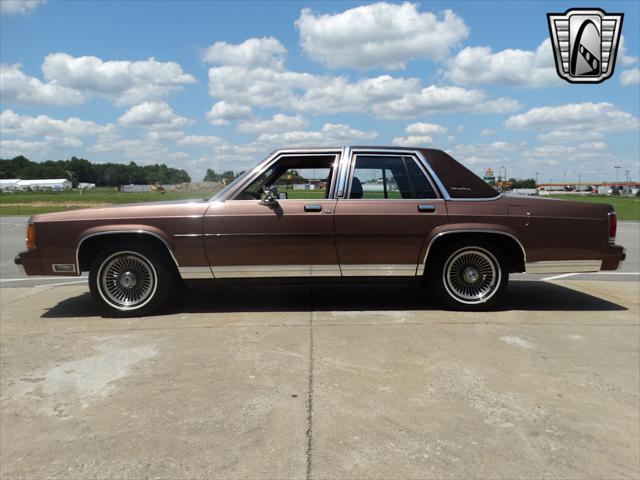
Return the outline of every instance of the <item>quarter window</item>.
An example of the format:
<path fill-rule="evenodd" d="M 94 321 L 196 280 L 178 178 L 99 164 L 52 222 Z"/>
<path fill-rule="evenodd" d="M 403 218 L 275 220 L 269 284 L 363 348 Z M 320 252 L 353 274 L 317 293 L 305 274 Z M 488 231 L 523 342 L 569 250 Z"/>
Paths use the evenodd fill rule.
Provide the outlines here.
<path fill-rule="evenodd" d="M 430 182 L 413 157 L 389 156 L 356 156 L 349 196 L 352 199 L 417 199 L 436 198 L 437 196 Z"/>

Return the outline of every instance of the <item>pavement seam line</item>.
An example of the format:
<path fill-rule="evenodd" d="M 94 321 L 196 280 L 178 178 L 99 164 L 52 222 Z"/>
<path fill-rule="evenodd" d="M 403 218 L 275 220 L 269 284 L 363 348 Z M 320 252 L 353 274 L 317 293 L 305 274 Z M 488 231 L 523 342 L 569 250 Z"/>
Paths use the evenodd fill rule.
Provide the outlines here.
<path fill-rule="evenodd" d="M 310 480 L 312 476 L 312 459 L 313 437 L 313 400 L 314 378 L 314 335 L 313 312 L 313 286 L 310 286 L 310 304 L 309 327 L 309 364 L 308 387 L 307 410 L 307 452 L 306 475 L 306 480 Z"/>

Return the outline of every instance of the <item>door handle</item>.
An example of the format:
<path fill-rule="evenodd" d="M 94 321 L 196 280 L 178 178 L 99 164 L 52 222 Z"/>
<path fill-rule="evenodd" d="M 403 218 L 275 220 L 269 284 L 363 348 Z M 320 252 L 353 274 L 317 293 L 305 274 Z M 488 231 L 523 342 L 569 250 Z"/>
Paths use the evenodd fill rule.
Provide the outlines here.
<path fill-rule="evenodd" d="M 304 206 L 304 211 L 307 212 L 318 212 L 322 211 L 322 205 L 318 204 L 308 204 Z"/>
<path fill-rule="evenodd" d="M 431 213 L 436 211 L 436 209 L 435 205 L 425 204 L 419 204 L 417 207 L 418 211 L 422 213 Z"/>

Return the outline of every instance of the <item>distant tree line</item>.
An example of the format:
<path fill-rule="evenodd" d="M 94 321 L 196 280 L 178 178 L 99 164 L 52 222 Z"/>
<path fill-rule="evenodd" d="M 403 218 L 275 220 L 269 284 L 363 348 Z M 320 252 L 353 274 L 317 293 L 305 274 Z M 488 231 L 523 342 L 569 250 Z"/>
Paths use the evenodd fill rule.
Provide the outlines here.
<path fill-rule="evenodd" d="M 218 173 L 211 169 L 207 169 L 206 173 L 202 181 L 211 182 L 220 182 L 224 184 L 228 184 L 229 183 L 239 176 L 245 172 L 234 172 L 230 170 L 220 173 Z"/>
<path fill-rule="evenodd" d="M 110 163 L 93 163 L 88 160 L 74 157 L 67 160 L 51 160 L 43 162 L 33 162 L 23 156 L 19 156 L 12 159 L 0 159 L 0 178 L 5 179 L 13 178 L 26 179 L 65 178 L 71 180 L 75 188 L 79 182 L 94 183 L 98 186 L 114 186 L 128 184 L 169 184 L 186 183 L 192 181 L 185 170 L 168 167 L 166 164 L 138 165 L 133 161 L 128 164 Z"/>
<path fill-rule="evenodd" d="M 536 184 L 535 179 L 531 178 L 527 179 L 520 179 L 510 178 L 508 181 L 512 184 L 512 188 L 516 189 L 527 188 L 536 188 Z"/>

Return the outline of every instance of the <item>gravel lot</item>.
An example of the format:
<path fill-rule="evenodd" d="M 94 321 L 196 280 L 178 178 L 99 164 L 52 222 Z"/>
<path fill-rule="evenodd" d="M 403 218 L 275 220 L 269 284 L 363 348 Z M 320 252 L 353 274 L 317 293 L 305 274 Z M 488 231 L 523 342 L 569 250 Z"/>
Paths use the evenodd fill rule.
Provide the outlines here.
<path fill-rule="evenodd" d="M 0 290 L 0 478 L 379 478 L 639 478 L 640 472 L 640 284 L 636 275 L 591 275 L 541 282 L 524 275 L 512 283 L 504 311 L 474 314 L 441 311 L 418 285 L 389 281 L 366 284 L 261 282 L 229 283 L 214 289 L 195 289 L 184 294 L 162 315 L 138 319 L 102 318 L 82 284 L 62 285 L 21 282 L 5 283 Z M 5 275 L 8 240 L 3 222 L 1 274 Z"/>

